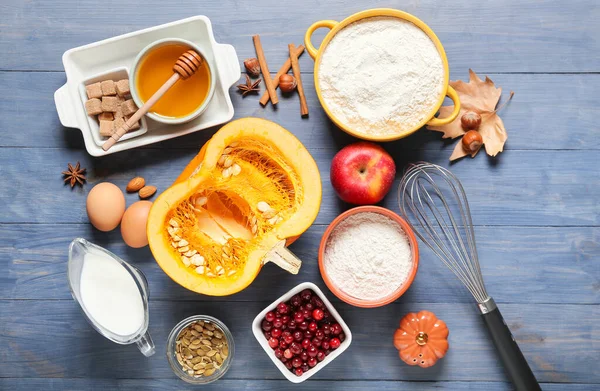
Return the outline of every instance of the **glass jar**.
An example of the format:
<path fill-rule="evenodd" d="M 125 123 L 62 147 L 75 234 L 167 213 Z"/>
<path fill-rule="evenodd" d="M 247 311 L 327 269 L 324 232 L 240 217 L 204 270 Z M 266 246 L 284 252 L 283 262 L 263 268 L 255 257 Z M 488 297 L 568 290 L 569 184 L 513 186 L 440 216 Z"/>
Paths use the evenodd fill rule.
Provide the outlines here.
<path fill-rule="evenodd" d="M 194 315 L 183 320 L 176 325 L 171 331 L 168 337 L 167 344 L 167 357 L 172 370 L 181 379 L 192 384 L 207 384 L 215 381 L 221 378 L 228 370 L 231 364 L 234 354 L 234 343 L 233 336 L 227 327 L 219 320 L 213 317 L 205 315 Z M 195 377 L 185 372 L 177 359 L 176 344 L 177 338 L 184 328 L 197 321 L 203 321 L 212 324 L 217 328 L 221 330 L 228 344 L 229 353 L 223 363 L 212 375 L 208 376 Z"/>

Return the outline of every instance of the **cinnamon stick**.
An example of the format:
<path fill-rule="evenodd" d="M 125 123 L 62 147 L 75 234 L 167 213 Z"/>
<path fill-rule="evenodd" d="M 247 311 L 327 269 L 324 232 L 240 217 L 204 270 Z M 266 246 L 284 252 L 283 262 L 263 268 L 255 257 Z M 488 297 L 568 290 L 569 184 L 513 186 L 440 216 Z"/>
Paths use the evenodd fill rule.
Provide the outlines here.
<path fill-rule="evenodd" d="M 278 98 L 270 74 L 260 39 L 259 35 L 253 35 L 253 40 L 257 56 L 259 63 L 268 94 L 273 105 L 276 105 L 278 102 Z"/>
<path fill-rule="evenodd" d="M 301 116 L 308 116 L 308 108 L 301 78 L 301 74 L 299 65 L 298 58 L 295 53 L 295 44 L 289 44 L 288 46 L 292 69 L 297 82 L 297 89 L 299 96 L 300 100 Z"/>
<path fill-rule="evenodd" d="M 291 67 L 291 61 L 289 57 L 279 70 L 273 79 L 273 84 L 276 89 L 279 84 L 279 77 L 282 75 L 287 73 Z M 269 99 L 269 94 L 266 90 L 260 100 L 260 104 L 264 106 L 268 103 Z M 299 45 L 295 50 L 296 57 L 300 57 L 303 53 L 305 48 L 303 45 Z"/>

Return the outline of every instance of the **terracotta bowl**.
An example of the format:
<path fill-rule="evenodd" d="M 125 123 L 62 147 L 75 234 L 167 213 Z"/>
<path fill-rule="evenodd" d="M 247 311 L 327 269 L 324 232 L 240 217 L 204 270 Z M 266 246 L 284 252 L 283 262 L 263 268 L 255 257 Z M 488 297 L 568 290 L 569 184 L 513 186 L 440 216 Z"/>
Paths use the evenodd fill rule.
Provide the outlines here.
<path fill-rule="evenodd" d="M 394 301 L 403 295 L 411 285 L 418 270 L 419 254 L 417 241 L 414 233 L 411 227 L 405 220 L 395 213 L 387 209 L 377 206 L 360 206 L 349 210 L 341 214 L 329 225 L 321 239 L 319 250 L 318 259 L 320 272 L 323 279 L 328 288 L 340 299 L 345 302 L 354 306 L 366 308 L 371 308 L 383 306 Z M 372 212 L 381 214 L 390 218 L 398 223 L 407 236 L 412 250 L 413 267 L 406 280 L 398 289 L 391 294 L 378 300 L 366 300 L 357 298 L 349 295 L 340 290 L 330 279 L 325 270 L 324 263 L 324 255 L 328 240 L 335 227 L 342 221 L 349 216 L 364 212 Z"/>

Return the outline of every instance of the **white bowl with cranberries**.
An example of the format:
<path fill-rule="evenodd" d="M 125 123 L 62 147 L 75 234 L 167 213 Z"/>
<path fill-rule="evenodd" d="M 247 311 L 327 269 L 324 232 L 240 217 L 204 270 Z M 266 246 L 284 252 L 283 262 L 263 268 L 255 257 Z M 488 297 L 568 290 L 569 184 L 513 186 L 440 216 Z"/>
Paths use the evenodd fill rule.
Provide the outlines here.
<path fill-rule="evenodd" d="M 346 324 L 319 288 L 314 283 L 306 282 L 297 286 L 279 298 L 262 311 L 253 321 L 253 331 L 254 335 L 267 354 L 287 379 L 294 383 L 301 383 L 315 374 L 347 349 L 351 343 L 352 337 L 351 332 Z"/>

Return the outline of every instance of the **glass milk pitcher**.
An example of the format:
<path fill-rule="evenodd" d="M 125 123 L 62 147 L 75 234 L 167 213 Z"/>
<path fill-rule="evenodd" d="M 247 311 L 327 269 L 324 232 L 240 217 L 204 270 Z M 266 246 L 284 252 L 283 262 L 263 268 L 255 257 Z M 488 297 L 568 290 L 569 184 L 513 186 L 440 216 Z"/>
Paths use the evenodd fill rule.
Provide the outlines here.
<path fill-rule="evenodd" d="M 155 346 L 148 332 L 149 313 L 148 308 L 148 284 L 144 275 L 140 270 L 124 261 L 112 253 L 81 238 L 77 238 L 70 243 L 68 263 L 68 276 L 71 292 L 74 299 L 80 306 L 89 324 L 97 331 L 108 339 L 119 344 L 130 344 L 135 343 L 141 352 L 148 357 L 155 353 Z"/>

